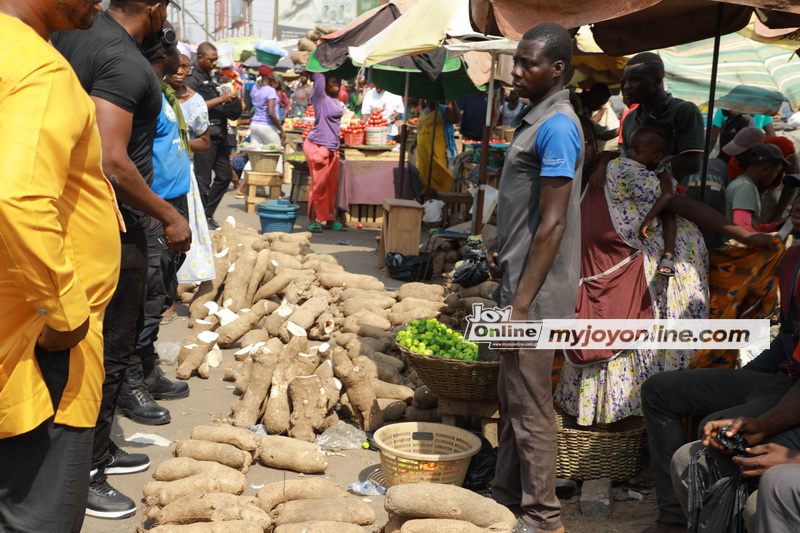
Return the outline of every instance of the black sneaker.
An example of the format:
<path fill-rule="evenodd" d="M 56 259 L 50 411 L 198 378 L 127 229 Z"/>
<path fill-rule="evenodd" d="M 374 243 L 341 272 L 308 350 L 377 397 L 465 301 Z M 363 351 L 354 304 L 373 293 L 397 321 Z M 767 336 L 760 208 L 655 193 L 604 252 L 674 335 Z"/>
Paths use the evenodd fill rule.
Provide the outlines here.
<path fill-rule="evenodd" d="M 212 231 L 220 228 L 220 225 L 212 218 L 210 216 L 207 220 L 208 229 Z"/>
<path fill-rule="evenodd" d="M 189 396 L 189 387 L 187 383 L 181 382 L 175 382 L 171 381 L 165 377 L 163 372 L 160 367 L 156 365 L 152 373 L 143 380 L 154 401 L 155 400 L 171 400 L 184 398 Z"/>
<path fill-rule="evenodd" d="M 105 473 L 109 475 L 114 474 L 126 474 L 139 472 L 148 469 L 151 463 L 147 455 L 139 453 L 129 453 L 119 448 L 113 441 L 109 441 L 109 446 L 107 463 L 105 469 Z"/>
<path fill-rule="evenodd" d="M 86 510 L 85 514 L 94 517 L 114 519 L 123 519 L 132 516 L 136 511 L 136 506 L 133 500 L 122 494 L 108 484 L 105 473 L 95 470 L 91 476 Z"/>
<path fill-rule="evenodd" d="M 144 382 L 141 365 L 133 365 L 126 370 L 116 406 L 117 412 L 140 424 L 151 425 L 161 425 L 169 423 L 171 419 L 169 410 L 156 403 L 150 394 Z"/>

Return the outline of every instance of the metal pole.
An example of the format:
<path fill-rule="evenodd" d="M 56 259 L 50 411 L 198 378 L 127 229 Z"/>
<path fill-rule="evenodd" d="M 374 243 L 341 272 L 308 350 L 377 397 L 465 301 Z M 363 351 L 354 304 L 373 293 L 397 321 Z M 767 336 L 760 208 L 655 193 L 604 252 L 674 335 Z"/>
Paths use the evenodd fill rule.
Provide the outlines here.
<path fill-rule="evenodd" d="M 701 185 L 699 199 L 703 203 L 705 196 L 708 166 L 711 147 L 711 136 L 714 108 L 717 76 L 719 57 L 724 4 L 720 1 L 718 8 L 712 67 L 707 118 L 707 125 L 705 141 L 705 147 L 701 171 Z"/>
<path fill-rule="evenodd" d="M 209 39 L 209 41 L 213 41 L 214 39 L 213 35 L 208 31 L 207 27 L 207 23 L 205 25 L 187 9 L 182 5 L 183 10 L 182 13 L 188 15 L 203 31 Z M 206 21 L 208 18 L 208 14 L 206 11 Z M 188 36 L 184 37 L 188 40 Z"/>
<path fill-rule="evenodd" d="M 495 67 L 496 57 L 496 53 L 492 52 L 490 73 L 489 90 L 487 101 L 487 109 L 485 123 L 482 132 L 478 192 L 476 202 L 476 209 L 472 234 L 479 235 L 482 233 L 485 186 L 487 180 L 488 158 L 488 153 L 494 97 Z"/>
<path fill-rule="evenodd" d="M 209 33 L 207 28 L 209 27 L 209 9 L 208 0 L 205 0 L 204 5 L 205 5 L 204 9 L 205 13 L 205 30 L 207 35 L 209 35 L 210 39 L 213 40 L 213 38 Z"/>
<path fill-rule="evenodd" d="M 409 94 L 410 73 L 406 72 L 405 78 L 404 99 L 404 105 L 405 107 L 403 124 L 401 128 L 400 142 L 400 182 L 395 184 L 395 188 L 396 198 L 401 198 L 404 190 L 406 175 L 405 171 L 406 147 L 408 136 L 408 118 L 410 110 L 408 92 Z"/>

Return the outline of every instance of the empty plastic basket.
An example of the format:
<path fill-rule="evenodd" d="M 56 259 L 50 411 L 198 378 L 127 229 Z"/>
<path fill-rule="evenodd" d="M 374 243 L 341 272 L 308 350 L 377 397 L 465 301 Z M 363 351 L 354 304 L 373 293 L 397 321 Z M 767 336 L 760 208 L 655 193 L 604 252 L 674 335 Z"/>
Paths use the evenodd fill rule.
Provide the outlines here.
<path fill-rule="evenodd" d="M 262 233 L 278 232 L 291 233 L 294 225 L 297 218 L 300 206 L 284 200 L 268 200 L 257 203 L 256 210 L 261 222 Z"/>
<path fill-rule="evenodd" d="M 277 65 L 281 58 L 280 55 L 265 51 L 256 49 L 256 57 L 259 62 L 265 65 L 273 67 Z"/>
<path fill-rule="evenodd" d="M 385 145 L 387 142 L 387 138 L 388 128 L 384 127 L 366 127 L 365 130 L 365 145 L 376 146 Z"/>

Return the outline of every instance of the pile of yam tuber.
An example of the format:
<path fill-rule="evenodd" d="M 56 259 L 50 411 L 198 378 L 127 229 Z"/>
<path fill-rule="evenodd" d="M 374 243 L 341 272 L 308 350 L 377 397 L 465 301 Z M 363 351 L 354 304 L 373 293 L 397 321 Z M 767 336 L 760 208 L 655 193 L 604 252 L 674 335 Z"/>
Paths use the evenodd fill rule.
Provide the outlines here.
<path fill-rule="evenodd" d="M 212 232 L 217 278 L 199 285 L 181 285 L 181 300 L 189 305 L 191 334 L 184 342 L 178 358 L 177 378 L 187 379 L 194 375 L 207 379 L 209 367 L 219 365 L 222 349 L 234 348 L 234 359 L 224 368 L 224 379 L 233 382 L 238 398 L 232 403 L 230 423 L 243 429 L 262 423 L 269 435 L 284 435 L 308 442 L 340 420 L 336 412 L 337 407 L 363 430 L 371 431 L 390 421 L 438 421 L 435 402 L 415 400 L 415 390 L 423 384 L 394 343 L 396 331 L 415 318 L 435 318 L 448 309 L 442 286 L 408 282 L 395 292 L 386 290 L 383 283 L 375 277 L 348 273 L 332 255 L 312 253 L 309 241 L 311 234 L 262 233 L 229 217 L 219 231 Z"/>
<path fill-rule="evenodd" d="M 468 314 L 473 302 L 488 302 L 494 281 L 467 289 L 452 285 L 447 290 L 436 284 L 406 283 L 398 291 L 388 291 L 377 277 L 348 273 L 332 255 L 313 253 L 309 233 L 261 233 L 230 218 L 212 236 L 217 279 L 179 286 L 180 300 L 189 306 L 191 333 L 181 346 L 176 374 L 179 379 L 208 378 L 209 369 L 221 364 L 224 350 L 231 349 L 234 357 L 224 366 L 224 377 L 236 395 L 227 420 L 219 426 L 195 426 L 190 439 L 175 443 L 174 458 L 158 466 L 144 489 L 147 516 L 156 523 L 151 532 L 245 533 L 270 530 L 278 533 L 361 532 L 376 519 L 368 505 L 328 480 L 317 478 L 284 481 L 264 486 L 253 496 L 243 496 L 248 485 L 246 476 L 253 464 L 305 474 L 322 474 L 328 466 L 327 457 L 314 442 L 318 434 L 341 422 L 340 413 L 365 431 L 374 431 L 388 421 L 439 421 L 436 397 L 424 385 L 394 343 L 396 332 L 415 318 L 436 318 L 453 328 Z M 491 501 L 455 487 L 418 485 L 393 487 L 387 495 L 386 506 L 392 518 L 385 531 L 419 532 L 428 531 L 501 532 L 513 529 L 513 517 Z M 263 424 L 266 437 L 247 428 Z"/>

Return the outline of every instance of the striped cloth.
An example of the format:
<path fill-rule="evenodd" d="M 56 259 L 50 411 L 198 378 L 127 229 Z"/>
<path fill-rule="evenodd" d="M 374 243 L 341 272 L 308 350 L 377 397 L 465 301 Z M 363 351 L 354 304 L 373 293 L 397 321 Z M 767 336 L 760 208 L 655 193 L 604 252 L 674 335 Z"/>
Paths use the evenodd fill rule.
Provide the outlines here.
<path fill-rule="evenodd" d="M 721 41 L 715 106 L 747 113 L 773 115 L 779 110 L 782 100 L 787 99 L 795 110 L 800 106 L 800 60 L 792 51 L 751 40 L 739 34 L 722 35 Z M 714 39 L 707 39 L 698 42 L 664 49 L 658 52 L 664 62 L 666 73 L 665 81 L 672 96 L 693 102 L 702 108 L 708 106 Z"/>

